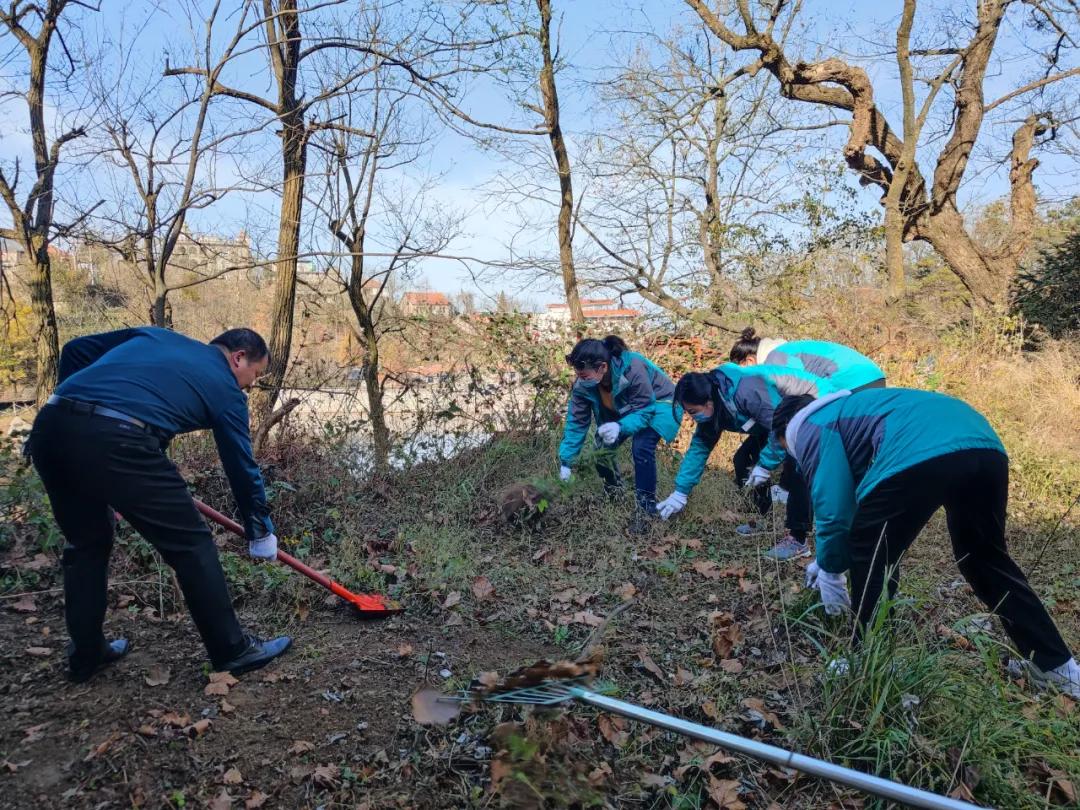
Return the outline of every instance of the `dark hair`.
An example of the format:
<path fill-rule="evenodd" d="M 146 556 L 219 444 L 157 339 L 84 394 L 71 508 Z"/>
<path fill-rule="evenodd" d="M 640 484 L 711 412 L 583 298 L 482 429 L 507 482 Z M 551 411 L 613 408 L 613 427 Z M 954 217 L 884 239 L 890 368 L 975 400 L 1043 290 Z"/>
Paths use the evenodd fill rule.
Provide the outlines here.
<path fill-rule="evenodd" d="M 796 414 L 814 401 L 814 397 L 807 394 L 785 396 L 774 410 L 772 418 L 772 434 L 779 438 L 784 437 L 787 427 Z"/>
<path fill-rule="evenodd" d="M 730 361 L 741 364 L 745 359 L 755 354 L 758 349 L 762 338 L 757 336 L 753 327 L 747 327 L 741 333 L 739 338 L 733 346 L 729 354 Z"/>
<path fill-rule="evenodd" d="M 248 328 L 235 328 L 226 331 L 210 341 L 210 345 L 221 346 L 230 352 L 244 350 L 249 360 L 257 362 L 269 356 L 269 350 L 265 341 L 257 332 Z"/>
<path fill-rule="evenodd" d="M 675 387 L 673 395 L 673 413 L 675 413 L 678 406 L 687 404 L 696 405 L 704 405 L 713 399 L 714 393 L 714 382 L 709 374 L 701 372 L 688 372 L 681 377 Z"/>
<path fill-rule="evenodd" d="M 595 369 L 602 363 L 609 363 L 613 357 L 618 358 L 629 349 L 626 343 L 618 336 L 610 335 L 601 340 L 597 339 L 584 339 L 578 342 L 565 358 L 567 363 L 576 369 Z"/>

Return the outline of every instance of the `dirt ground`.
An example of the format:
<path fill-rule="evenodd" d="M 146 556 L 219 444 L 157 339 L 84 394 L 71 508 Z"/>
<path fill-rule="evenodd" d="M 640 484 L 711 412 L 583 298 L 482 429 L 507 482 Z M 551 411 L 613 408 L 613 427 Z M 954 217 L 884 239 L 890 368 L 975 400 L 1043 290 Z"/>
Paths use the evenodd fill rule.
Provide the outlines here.
<path fill-rule="evenodd" d="M 139 611 L 110 609 L 107 631 L 132 641 L 132 653 L 85 685 L 72 685 L 63 678 L 63 620 L 59 597 L 41 601 L 31 616 L 7 610 L 0 613 L 0 690 L 4 695 L 0 726 L 5 776 L 0 804 L 5 807 L 57 806 L 86 807 L 229 805 L 220 797 L 224 790 L 240 806 L 309 806 L 316 795 L 342 783 L 342 763 L 351 763 L 357 779 L 368 767 L 408 758 L 398 747 L 416 746 L 416 725 L 408 723 L 410 695 L 420 683 L 447 681 L 449 676 L 510 667 L 545 656 L 547 650 L 494 628 L 442 628 L 400 616 L 377 622 L 358 620 L 343 608 L 314 611 L 306 620 L 274 628 L 294 635 L 294 649 L 268 668 L 244 676 L 223 695 L 207 695 L 201 645 L 185 615 L 152 620 Z M 412 794 L 416 807 L 435 799 Z"/>

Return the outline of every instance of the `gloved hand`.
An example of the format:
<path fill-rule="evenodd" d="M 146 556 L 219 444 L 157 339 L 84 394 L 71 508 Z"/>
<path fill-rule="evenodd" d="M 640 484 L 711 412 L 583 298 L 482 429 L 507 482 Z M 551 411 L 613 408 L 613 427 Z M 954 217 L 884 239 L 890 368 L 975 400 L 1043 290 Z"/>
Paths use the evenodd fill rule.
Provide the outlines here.
<path fill-rule="evenodd" d="M 842 573 L 832 573 L 818 569 L 816 585 L 820 593 L 825 610 L 828 615 L 838 615 L 850 610 L 851 605 L 846 582 L 846 576 Z"/>
<path fill-rule="evenodd" d="M 768 482 L 771 477 L 771 472 L 757 464 L 750 472 L 747 478 L 745 486 L 748 488 L 754 488 Z"/>
<path fill-rule="evenodd" d="M 812 561 L 805 570 L 805 588 L 817 588 L 818 576 L 820 572 L 820 568 L 816 562 L 817 561 Z"/>
<path fill-rule="evenodd" d="M 680 492 L 675 491 L 666 499 L 656 504 L 657 511 L 661 518 L 666 520 L 683 509 L 687 502 L 688 496 Z"/>
<path fill-rule="evenodd" d="M 272 560 L 276 558 L 277 552 L 277 539 L 275 534 L 269 534 L 261 538 L 249 542 L 249 554 L 252 558 L 257 559 Z"/>
<path fill-rule="evenodd" d="M 564 482 L 569 480 L 572 474 L 572 470 L 569 466 L 561 465 L 559 473 L 560 480 Z"/>
<path fill-rule="evenodd" d="M 615 443 L 620 433 L 621 428 L 619 422 L 608 422 L 601 425 L 597 428 L 597 433 L 604 444 L 611 445 Z"/>

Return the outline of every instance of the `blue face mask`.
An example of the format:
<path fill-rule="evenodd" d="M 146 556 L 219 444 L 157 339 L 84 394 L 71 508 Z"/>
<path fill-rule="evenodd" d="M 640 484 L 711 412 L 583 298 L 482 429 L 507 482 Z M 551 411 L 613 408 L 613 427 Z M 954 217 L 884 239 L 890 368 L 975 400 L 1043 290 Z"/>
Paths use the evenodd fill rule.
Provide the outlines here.
<path fill-rule="evenodd" d="M 697 412 L 699 413 L 692 414 L 691 417 L 693 421 L 700 424 L 705 423 L 711 421 L 712 416 L 706 414 L 702 412 Z"/>
<path fill-rule="evenodd" d="M 578 378 L 577 383 L 583 387 L 587 389 L 592 389 L 598 386 L 600 381 L 597 379 L 590 379 Z"/>

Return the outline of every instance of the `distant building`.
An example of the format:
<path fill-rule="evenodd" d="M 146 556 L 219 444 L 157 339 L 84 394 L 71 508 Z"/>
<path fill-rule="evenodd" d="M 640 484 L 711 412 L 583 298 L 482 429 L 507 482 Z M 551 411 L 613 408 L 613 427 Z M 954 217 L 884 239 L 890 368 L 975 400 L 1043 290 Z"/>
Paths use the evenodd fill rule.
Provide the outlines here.
<path fill-rule="evenodd" d="M 581 303 L 586 323 L 605 328 L 628 327 L 643 314 L 640 310 L 620 306 L 616 299 L 582 299 Z M 554 332 L 570 323 L 571 319 L 569 307 L 566 303 L 546 304 L 546 311 L 536 316 L 536 324 L 541 330 Z"/>
<path fill-rule="evenodd" d="M 450 317 L 452 313 L 452 306 L 447 296 L 439 292 L 422 292 L 410 291 L 403 294 L 401 302 L 402 313 L 410 317 Z"/>
<path fill-rule="evenodd" d="M 230 268 L 237 268 L 236 278 L 241 278 L 254 264 L 250 241 L 245 231 L 241 231 L 233 238 L 210 234 L 194 235 L 185 228 L 177 240 L 169 264 L 172 268 L 204 276 L 223 272 Z"/>

